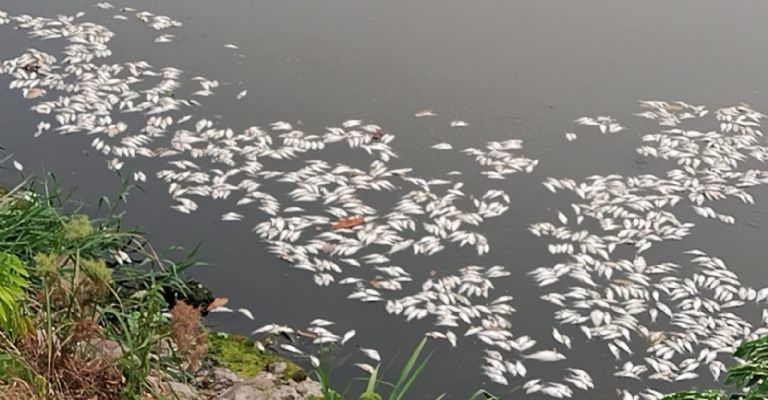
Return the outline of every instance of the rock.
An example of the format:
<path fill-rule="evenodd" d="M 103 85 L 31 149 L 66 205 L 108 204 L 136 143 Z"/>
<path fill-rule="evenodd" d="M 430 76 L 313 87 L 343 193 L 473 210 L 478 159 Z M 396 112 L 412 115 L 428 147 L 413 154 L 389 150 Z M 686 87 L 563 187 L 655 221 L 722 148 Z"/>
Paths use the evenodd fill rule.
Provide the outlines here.
<path fill-rule="evenodd" d="M 286 370 L 287 366 L 287 364 L 283 362 L 278 362 L 270 364 L 267 367 L 267 371 L 268 371 L 276 375 L 282 375 L 285 370 Z"/>
<path fill-rule="evenodd" d="M 262 372 L 255 377 L 236 384 L 216 398 L 219 400 L 301 400 L 305 399 L 311 395 L 321 396 L 320 384 L 308 379 L 298 383 L 292 380 L 286 381 L 282 380 L 279 376 L 269 372 Z M 275 365 L 274 370 L 282 372 L 283 368 L 281 369 L 279 365 Z"/>
<path fill-rule="evenodd" d="M 299 396 L 298 399 L 304 399 L 310 396 L 318 396 L 322 397 L 321 387 L 320 383 L 309 379 L 296 384 L 295 382 L 290 385 L 293 389 Z"/>
<path fill-rule="evenodd" d="M 301 395 L 305 397 L 314 396 L 322 396 L 321 387 L 320 383 L 310 379 L 307 379 L 294 385 L 297 392 Z"/>
<path fill-rule="evenodd" d="M 242 382 L 244 380 L 238 376 L 230 369 L 223 367 L 213 367 L 209 369 L 202 369 L 197 372 L 198 374 L 195 379 L 195 387 L 196 387 L 203 392 L 202 398 L 210 399 L 215 398 L 216 394 L 222 393 L 233 386 L 234 384 Z"/>
<path fill-rule="evenodd" d="M 234 372 L 227 368 L 217 367 L 211 369 L 209 378 L 215 382 L 231 382 L 238 383 L 243 381 L 243 379 L 237 376 Z"/>
<path fill-rule="evenodd" d="M 177 397 L 171 397 L 180 400 L 196 400 L 200 398 L 195 390 L 191 387 L 185 384 L 177 382 L 164 382 L 160 384 L 161 391 L 170 395 L 174 395 Z"/>
<path fill-rule="evenodd" d="M 267 392 L 256 389 L 244 383 L 239 383 L 217 397 L 218 400 L 271 400 L 271 392 Z"/>
<path fill-rule="evenodd" d="M 100 354 L 111 360 L 115 360 L 123 355 L 122 349 L 119 344 L 115 341 L 106 339 L 94 339 L 88 342 L 88 347 L 89 347 Z"/>

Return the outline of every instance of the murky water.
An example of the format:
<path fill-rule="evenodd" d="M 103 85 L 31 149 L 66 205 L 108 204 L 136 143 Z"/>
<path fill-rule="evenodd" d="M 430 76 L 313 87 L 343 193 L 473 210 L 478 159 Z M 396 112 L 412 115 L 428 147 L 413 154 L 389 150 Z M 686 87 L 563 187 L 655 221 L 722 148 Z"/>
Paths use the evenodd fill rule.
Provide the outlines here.
<path fill-rule="evenodd" d="M 529 224 L 552 220 L 557 210 L 567 209 L 574 198 L 548 192 L 540 183 L 550 176 L 581 180 L 593 174 L 663 174 L 672 163 L 638 156 L 641 135 L 659 131 L 655 123 L 633 116 L 639 99 L 681 100 L 714 108 L 745 102 L 760 112 L 768 111 L 768 52 L 768 26 L 764 22 L 768 7 L 764 2 L 670 1 L 619 2 L 586 0 L 567 2 L 545 1 L 322 1 L 181 0 L 113 2 L 170 16 L 184 22 L 172 44 L 153 44 L 158 33 L 129 22 L 110 19 L 113 12 L 95 9 L 90 1 L 0 1 L 0 10 L 42 16 L 86 11 L 85 19 L 104 25 L 117 34 L 111 45 L 114 62 L 143 59 L 156 66 L 176 66 L 192 76 L 203 75 L 223 83 L 216 96 L 204 100 L 204 112 L 237 130 L 281 120 L 301 122 L 303 131 L 319 131 L 355 117 L 378 124 L 396 136 L 397 165 L 412 167 L 422 177 L 443 177 L 448 170 L 477 170 L 477 166 L 458 153 L 429 150 L 434 143 L 449 142 L 454 148 L 481 147 L 489 140 L 523 139 L 525 156 L 540 160 L 531 174 L 515 174 L 502 181 L 466 180 L 467 193 L 481 193 L 492 188 L 504 189 L 511 197 L 510 211 L 482 226 L 492 252 L 479 258 L 473 250 L 450 248 L 434 256 L 398 259 L 419 284 L 433 270 L 448 273 L 466 265 L 506 265 L 513 275 L 497 282 L 496 295 L 513 294 L 512 331 L 540 340 L 539 349 L 557 346 L 550 336 L 556 307 L 538 298 L 551 290 L 537 287 L 527 273 L 537 267 L 554 265 L 563 259 L 547 252 L 548 241 L 528 233 Z M 381 306 L 345 300 L 350 290 L 341 286 L 317 287 L 308 275 L 275 258 L 251 228 L 258 222 L 222 223 L 219 216 L 232 209 L 232 202 L 204 201 L 192 216 L 172 212 L 166 184 L 151 178 L 140 192 L 132 193 L 128 208 L 128 224 L 145 227 L 158 247 L 202 242 L 201 258 L 210 264 L 191 273 L 236 305 L 251 308 L 258 321 L 250 321 L 237 314 L 214 314 L 208 319 L 211 326 L 244 334 L 271 320 L 301 327 L 316 316 L 332 320 L 347 329 L 357 329 L 359 342 L 378 349 L 397 369 L 412 346 L 432 327 L 429 321 L 408 322 L 385 313 Z M 104 157 L 90 149 L 91 136 L 81 135 L 32 137 L 38 120 L 16 91 L 1 90 L 2 145 L 30 170 L 54 171 L 66 185 L 78 186 L 78 196 L 90 200 L 115 193 L 119 181 L 105 167 Z M 727 201 L 722 207 L 737 218 L 736 225 L 725 225 L 679 213 L 697 224 L 694 233 L 683 241 L 663 242 L 644 255 L 650 262 L 683 261 L 682 251 L 697 247 L 724 259 L 742 280 L 757 288 L 768 286 L 762 250 L 766 241 L 768 190 L 761 186 L 752 190 L 756 206 Z M 455 400 L 483 387 L 501 395 L 526 381 L 512 378 L 508 389 L 489 382 L 480 372 L 482 344 L 462 339 L 457 349 L 438 341 L 434 358 L 410 398 L 429 399 L 446 391 Z M 644 387 L 613 376 L 615 361 L 604 344 L 576 334 L 566 365 L 588 370 L 598 384 L 595 392 L 576 392 L 575 398 L 614 398 L 616 388 Z M 0 35 L 0 59 L 14 57 L 28 47 L 46 50 L 49 43 L 29 40 L 23 32 L 4 29 Z M 601 135 L 595 127 L 573 126 L 572 121 L 584 115 L 611 115 L 628 129 L 615 135 Z M 563 367 L 542 363 L 529 365 L 530 376 L 559 379 Z M 334 373 L 339 383 L 363 374 L 347 365 Z M 677 385 L 654 385 L 659 391 L 712 382 L 704 373 L 702 379 Z M 156 158 L 138 166 L 150 173 L 163 167 Z M 437 118 L 413 118 L 414 111 L 434 108 Z M 455 117 L 472 124 L 460 130 L 448 127 Z M 576 132 L 580 137 L 574 142 L 565 141 L 564 132 Z M 249 95 L 239 102 L 234 95 L 247 88 Z M 224 43 L 237 43 L 238 51 L 225 48 Z"/>

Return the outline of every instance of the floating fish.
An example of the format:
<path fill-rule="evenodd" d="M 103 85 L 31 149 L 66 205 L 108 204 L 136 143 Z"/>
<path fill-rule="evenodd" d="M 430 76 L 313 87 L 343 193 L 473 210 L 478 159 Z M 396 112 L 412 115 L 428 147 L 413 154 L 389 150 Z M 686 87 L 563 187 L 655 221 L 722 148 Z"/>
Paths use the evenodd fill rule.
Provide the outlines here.
<path fill-rule="evenodd" d="M 431 147 L 432 149 L 441 150 L 449 150 L 453 149 L 452 145 L 451 144 L 442 142 L 444 143 L 439 143 L 432 146 Z"/>
<path fill-rule="evenodd" d="M 413 115 L 416 117 L 427 117 L 436 116 L 438 115 L 432 111 L 434 110 L 430 109 L 426 109 L 418 111 Z"/>

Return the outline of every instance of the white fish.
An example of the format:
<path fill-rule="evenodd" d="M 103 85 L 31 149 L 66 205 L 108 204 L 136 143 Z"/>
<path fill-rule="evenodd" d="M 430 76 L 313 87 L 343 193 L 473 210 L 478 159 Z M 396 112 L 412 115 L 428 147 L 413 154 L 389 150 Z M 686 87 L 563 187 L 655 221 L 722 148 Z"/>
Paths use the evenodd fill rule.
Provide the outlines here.
<path fill-rule="evenodd" d="M 286 344 L 280 344 L 280 347 L 285 350 L 299 355 L 303 355 L 304 354 L 301 350 L 296 347 L 292 345 Z"/>
<path fill-rule="evenodd" d="M 254 317 L 250 310 L 243 308 L 239 308 L 237 311 L 242 314 L 248 318 L 252 320 L 254 320 Z"/>
<path fill-rule="evenodd" d="M 322 319 L 315 319 L 309 323 L 311 324 L 309 325 L 324 327 L 331 326 L 335 324 L 334 322 L 328 320 Z"/>
<path fill-rule="evenodd" d="M 216 313 L 221 312 L 231 313 L 235 311 L 225 306 L 221 306 L 211 309 L 208 310 L 206 311 Z"/>
<path fill-rule="evenodd" d="M 345 128 L 350 128 L 355 127 L 361 125 L 362 121 L 361 120 L 357 120 L 351 119 L 353 120 L 348 120 L 342 123 L 342 126 Z"/>
<path fill-rule="evenodd" d="M 374 373 L 376 369 L 372 366 L 367 364 L 361 363 L 355 363 L 354 365 L 357 367 L 370 374 L 372 374 Z"/>
<path fill-rule="evenodd" d="M 354 330 L 350 330 L 345 333 L 342 338 L 340 344 L 343 345 L 351 339 L 356 335 L 356 331 Z"/>
<path fill-rule="evenodd" d="M 551 362 L 558 361 L 566 359 L 566 357 L 560 353 L 554 350 L 542 350 L 544 351 L 539 351 L 532 354 L 524 355 L 525 358 L 533 359 L 546 362 Z"/>
<path fill-rule="evenodd" d="M 239 221 L 243 219 L 244 217 L 243 215 L 235 212 L 229 212 L 221 216 L 221 221 L 226 221 L 224 222 L 231 221 Z"/>
<path fill-rule="evenodd" d="M 259 351 L 264 352 L 266 352 L 266 348 L 265 347 L 260 341 L 256 340 L 255 342 L 254 340 L 254 347 L 256 347 Z"/>
<path fill-rule="evenodd" d="M 433 149 L 440 150 L 449 150 L 453 149 L 452 145 L 448 143 L 443 142 L 441 143 L 436 144 L 430 147 Z"/>
<path fill-rule="evenodd" d="M 381 360 L 379 353 L 374 349 L 362 348 L 358 349 L 367 357 L 377 362 L 380 362 Z"/>
<path fill-rule="evenodd" d="M 164 34 L 155 38 L 154 41 L 156 43 L 168 43 L 172 42 L 175 35 L 169 34 Z"/>
<path fill-rule="evenodd" d="M 432 111 L 434 110 L 429 109 L 426 109 L 418 111 L 413 115 L 416 117 L 426 117 L 434 116 L 438 115 Z"/>
<path fill-rule="evenodd" d="M 251 332 L 254 335 L 269 332 L 275 332 L 279 331 L 281 327 L 276 324 L 272 323 L 263 326 Z"/>
<path fill-rule="evenodd" d="M 552 335 L 555 340 L 559 343 L 563 344 L 564 345 L 568 348 L 570 349 L 571 345 L 571 339 L 567 336 L 558 331 L 556 328 L 553 328 Z"/>

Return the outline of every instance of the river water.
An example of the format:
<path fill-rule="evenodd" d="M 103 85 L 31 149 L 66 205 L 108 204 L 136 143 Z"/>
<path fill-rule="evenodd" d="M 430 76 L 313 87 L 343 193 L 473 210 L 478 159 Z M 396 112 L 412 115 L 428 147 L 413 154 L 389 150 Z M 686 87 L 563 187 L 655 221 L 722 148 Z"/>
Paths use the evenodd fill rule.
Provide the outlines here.
<path fill-rule="evenodd" d="M 550 336 L 558 307 L 539 299 L 551 289 L 538 287 L 528 272 L 563 262 L 564 256 L 549 254 L 547 239 L 532 235 L 527 227 L 541 221 L 556 222 L 556 210 L 568 210 L 575 196 L 550 193 L 541 183 L 551 176 L 581 181 L 592 175 L 664 174 L 674 163 L 638 155 L 642 135 L 661 131 L 656 123 L 636 116 L 639 100 L 679 100 L 715 109 L 745 102 L 757 111 L 768 112 L 768 23 L 768 4 L 760 1 L 727 2 L 704 0 L 623 2 L 592 0 L 570 1 L 391 1 L 209 0 L 115 1 L 115 6 L 148 10 L 183 22 L 171 44 L 153 43 L 158 33 L 139 23 L 112 19 L 118 11 L 93 8 L 95 2 L 79 0 L 0 0 L 0 8 L 12 15 L 52 16 L 85 11 L 82 19 L 106 26 L 116 34 L 110 45 L 114 55 L 107 62 L 145 60 L 156 67 L 175 66 L 190 76 L 202 75 L 222 83 L 216 95 L 202 100 L 205 117 L 238 129 L 288 120 L 308 132 L 319 132 L 353 118 L 378 124 L 396 137 L 392 145 L 398 156 L 393 165 L 412 168 L 423 178 L 444 178 L 447 170 L 478 171 L 478 166 L 457 150 L 484 146 L 487 141 L 523 139 L 522 155 L 540 161 L 532 173 L 518 173 L 501 180 L 466 178 L 464 191 L 481 195 L 488 189 L 502 189 L 510 196 L 509 211 L 479 228 L 490 243 L 490 253 L 480 257 L 472 249 L 451 247 L 433 256 L 403 257 L 398 261 L 413 275 L 416 287 L 431 273 L 450 274 L 467 265 L 505 265 L 512 275 L 495 281 L 494 296 L 513 295 L 512 332 L 539 340 L 536 349 L 560 348 L 568 359 L 554 363 L 528 363 L 528 378 L 509 378 L 509 386 L 496 385 L 481 373 L 484 344 L 472 338 L 461 338 L 456 349 L 444 341 L 434 341 L 435 356 L 408 398 L 429 399 L 446 392 L 450 399 L 463 399 L 480 387 L 499 394 L 517 389 L 506 398 L 524 398 L 519 386 L 530 379 L 559 380 L 565 367 L 583 368 L 594 377 L 596 388 L 589 392 L 576 390 L 573 398 L 615 398 L 621 388 L 636 393 L 648 385 L 662 391 L 715 384 L 704 367 L 698 379 L 672 384 L 629 380 L 612 376 L 616 367 L 643 355 L 616 361 L 603 341 L 586 339 L 576 328 L 561 329 L 572 337 L 572 349 L 567 351 Z M 266 251 L 267 246 L 251 229 L 261 220 L 221 223 L 220 215 L 233 209 L 234 201 L 199 200 L 199 209 L 189 216 L 172 210 L 166 183 L 152 176 L 165 165 L 161 159 L 136 159 L 130 168 L 145 170 L 150 179 L 129 197 L 127 224 L 144 228 L 157 247 L 203 244 L 198 257 L 209 263 L 190 272 L 233 305 L 252 310 L 256 322 L 237 314 L 213 313 L 206 322 L 217 329 L 245 334 L 270 321 L 300 327 L 317 317 L 336 321 L 341 330 L 356 329 L 356 343 L 380 350 L 392 380 L 408 352 L 424 333 L 434 329 L 430 319 L 409 322 L 385 312 L 383 306 L 347 300 L 348 286 L 317 287 L 307 272 L 292 268 Z M 114 194 L 120 182 L 105 166 L 105 157 L 91 148 L 92 137 L 82 134 L 33 136 L 39 118 L 16 90 L 0 89 L 1 145 L 30 171 L 54 171 L 65 185 L 77 188 L 77 198 L 92 199 Z M 697 248 L 725 260 L 732 271 L 753 288 L 768 286 L 762 249 L 768 238 L 768 192 L 763 186 L 751 189 L 756 205 L 727 200 L 719 208 L 737 218 L 733 226 L 697 217 L 687 208 L 675 212 L 681 220 L 696 222 L 692 235 L 681 241 L 665 241 L 643 254 L 649 262 L 684 262 L 682 251 Z M 0 32 L 0 59 L 13 58 L 31 46 L 46 52 L 61 45 L 27 38 L 26 33 L 4 26 Z M 611 115 L 627 129 L 603 136 L 597 127 L 573 125 L 577 117 Z M 332 376 L 340 384 L 363 373 L 350 365 L 342 365 Z M 357 158 L 341 148 L 328 151 L 334 162 Z M 760 324 L 759 312 L 749 309 L 737 312 L 756 326 Z M 696 129 L 713 130 L 719 128 L 710 114 Z M 444 152 L 429 149 L 437 142 L 449 142 L 456 151 Z M 415 118 L 414 112 L 433 108 L 437 117 Z M 453 119 L 469 122 L 469 128 L 450 128 Z M 566 141 L 564 132 L 577 132 L 578 140 Z M 236 93 L 248 89 L 248 96 L 237 101 Z M 9 76 L 0 76 L 0 84 L 7 89 Z M 236 43 L 237 51 L 223 46 Z"/>

